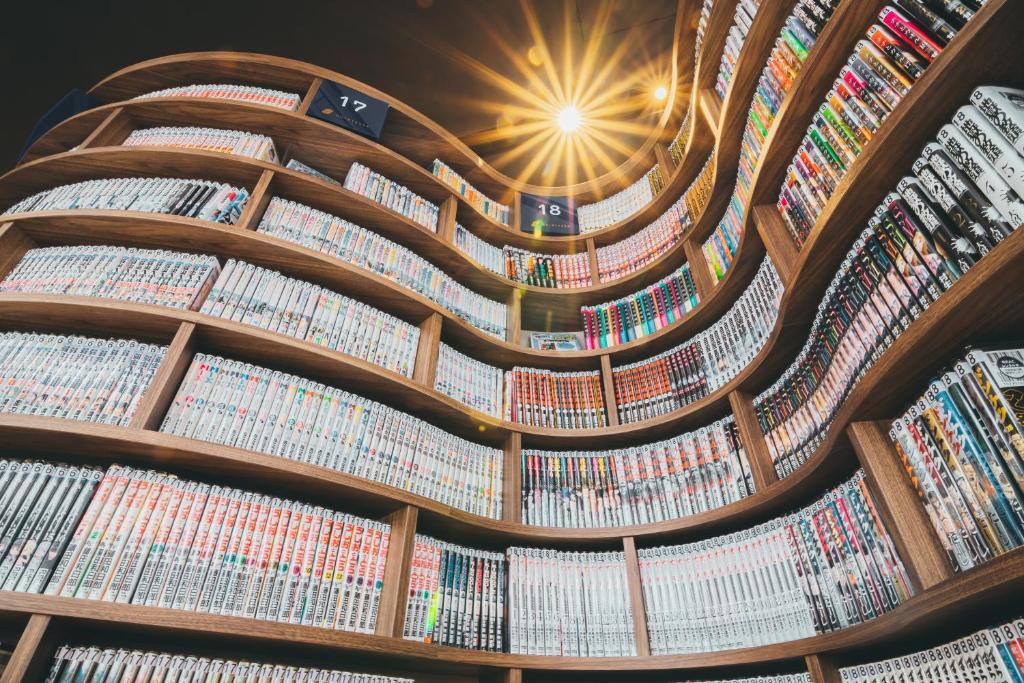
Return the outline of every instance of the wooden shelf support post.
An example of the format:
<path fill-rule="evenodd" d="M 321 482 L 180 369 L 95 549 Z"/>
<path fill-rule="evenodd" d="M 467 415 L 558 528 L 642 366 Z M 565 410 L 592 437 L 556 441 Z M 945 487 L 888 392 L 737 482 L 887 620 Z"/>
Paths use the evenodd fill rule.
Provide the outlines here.
<path fill-rule="evenodd" d="M 753 404 L 752 397 L 743 392 L 734 391 L 729 394 L 729 402 L 735 418 L 740 440 L 751 468 L 756 490 L 761 491 L 779 480 L 771 459 L 766 440 L 758 422 Z"/>
<path fill-rule="evenodd" d="M 323 78 L 314 78 L 306 92 L 296 111 L 301 114 L 305 115 L 323 82 Z"/>
<path fill-rule="evenodd" d="M 510 292 L 507 301 L 506 339 L 509 343 L 517 346 L 521 345 L 521 302 L 522 292 L 518 287 L 514 287 Z"/>
<path fill-rule="evenodd" d="M 610 426 L 615 426 L 619 425 L 619 417 L 610 357 L 607 353 L 600 356 L 601 362 L 601 370 L 602 384 L 604 395 L 604 401 L 608 424 Z"/>
<path fill-rule="evenodd" d="M 415 506 L 407 505 L 395 511 L 384 520 L 391 526 L 389 543 L 384 572 L 383 585 L 392 587 L 381 594 L 375 631 L 376 634 L 401 638 L 403 634 L 411 569 L 417 528 L 418 510 Z"/>
<path fill-rule="evenodd" d="M 190 365 L 195 351 L 196 335 L 196 325 L 189 322 L 183 322 L 179 327 L 167 350 L 150 384 L 143 394 L 135 413 L 130 422 L 129 427 L 139 429 L 153 430 L 158 428 Z"/>
<path fill-rule="evenodd" d="M 833 659 L 827 656 L 821 655 L 806 655 L 805 661 L 812 683 L 841 683 L 841 678 L 839 672 L 839 668 Z"/>
<path fill-rule="evenodd" d="M 522 522 L 521 517 L 522 483 L 521 479 L 522 435 L 518 432 L 512 432 L 507 436 L 504 448 L 503 465 L 502 496 L 502 521 L 517 523 Z"/>
<path fill-rule="evenodd" d="M 432 389 L 435 381 L 443 319 L 439 313 L 433 313 L 419 325 L 420 335 L 414 363 L 413 380 Z"/>
<path fill-rule="evenodd" d="M 623 538 L 627 583 L 633 619 L 637 653 L 638 657 L 646 657 L 651 655 L 643 590 L 637 551 L 634 538 L 630 536 Z"/>
<path fill-rule="evenodd" d="M 799 259 L 799 251 L 782 218 L 774 206 L 766 205 L 762 205 L 753 207 L 753 216 L 755 224 L 766 250 L 782 281 L 784 286 L 788 284 Z"/>
<path fill-rule="evenodd" d="M 14 222 L 0 224 L 0 280 L 6 277 L 20 261 L 29 250 L 35 248 L 37 244 L 20 230 Z"/>
<path fill-rule="evenodd" d="M 667 147 L 659 142 L 654 145 L 655 156 L 662 177 L 663 187 L 667 186 L 668 182 L 674 171 L 674 165 L 668 151 Z"/>
<path fill-rule="evenodd" d="M 591 238 L 586 240 L 586 247 L 588 255 L 592 285 L 597 285 L 601 283 L 599 264 L 596 248 L 594 240 Z"/>
<path fill-rule="evenodd" d="M 41 680 L 52 659 L 55 644 L 53 619 L 48 615 L 32 614 L 0 678 L 0 683 L 20 683 L 24 681 Z"/>
<path fill-rule="evenodd" d="M 693 239 L 692 235 L 684 239 L 683 248 L 697 292 L 699 300 L 702 301 L 712 293 L 716 285 L 711 276 L 702 248 Z"/>
<path fill-rule="evenodd" d="M 881 517 L 918 591 L 923 591 L 951 577 L 952 567 L 922 504 L 887 434 L 888 428 L 885 422 L 859 422 L 849 425 L 847 432 L 865 474 L 867 482 Z"/>
<path fill-rule="evenodd" d="M 118 145 L 122 144 L 135 128 L 135 123 L 122 107 L 117 107 L 86 138 L 79 146 L 79 149 L 84 149 Z"/>
<path fill-rule="evenodd" d="M 455 225 L 457 220 L 458 200 L 455 195 L 451 195 L 441 204 L 438 217 L 437 231 L 437 235 L 443 240 L 450 243 L 454 243 L 455 233 Z"/>
<path fill-rule="evenodd" d="M 271 198 L 270 185 L 274 176 L 274 170 L 264 170 L 261 175 L 250 196 L 236 224 L 239 229 L 256 231 L 260 220 L 263 216 Z"/>

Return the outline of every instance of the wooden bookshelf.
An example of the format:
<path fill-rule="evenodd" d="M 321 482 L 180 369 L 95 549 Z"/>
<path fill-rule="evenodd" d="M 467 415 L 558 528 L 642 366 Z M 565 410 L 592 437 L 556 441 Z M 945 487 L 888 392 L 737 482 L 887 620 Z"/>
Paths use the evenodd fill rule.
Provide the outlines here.
<path fill-rule="evenodd" d="M 711 283 L 699 245 L 718 225 L 735 184 L 743 126 L 762 67 L 795 0 L 762 4 L 739 57 L 726 98 L 712 89 L 737 0 L 715 1 L 700 56 L 685 55 L 699 1 L 679 0 L 674 63 L 693 78 L 665 111 L 690 111 L 692 122 L 684 156 L 677 165 L 656 149 L 679 124 L 665 116 L 655 136 L 615 173 L 584 186 L 544 189 L 505 178 L 447 131 L 401 102 L 340 74 L 291 60 L 241 53 L 196 53 L 152 60 L 115 73 L 92 91 L 108 104 L 58 124 L 32 147 L 24 163 L 0 178 L 0 208 L 34 192 L 76 180 L 133 175 L 205 177 L 244 185 L 254 193 L 238 224 L 229 226 L 164 215 L 106 211 L 37 212 L 0 218 L 0 277 L 31 247 L 67 244 L 100 244 L 181 249 L 243 260 L 339 291 L 420 327 L 421 338 L 411 378 L 326 348 L 200 313 L 101 299 L 44 295 L 0 294 L 0 328 L 138 338 L 171 346 L 129 427 L 0 414 L 0 454 L 104 466 L 121 462 L 295 498 L 389 521 L 394 531 L 376 633 L 364 634 L 49 596 L 0 593 L 0 623 L 18 624 L 22 634 L 2 682 L 37 678 L 68 633 L 131 639 L 155 650 L 169 638 L 188 645 L 209 641 L 241 656 L 266 650 L 358 662 L 360 669 L 413 671 L 425 681 L 521 683 L 590 674 L 662 681 L 668 673 L 729 675 L 767 665 L 809 670 L 815 683 L 835 683 L 840 662 L 871 658 L 872 647 L 912 645 L 952 620 L 981 625 L 1024 588 L 1024 550 L 1018 549 L 963 574 L 953 573 L 884 436 L 884 427 L 962 345 L 1018 337 L 1024 326 L 1024 307 L 1004 287 L 1024 278 L 1024 230 L 1013 234 L 968 272 L 887 349 L 850 392 L 813 455 L 780 480 L 754 415 L 753 399 L 789 365 L 805 340 L 825 288 L 870 211 L 906 171 L 922 146 L 980 82 L 1024 85 L 1024 70 L 1014 51 L 1015 27 L 1024 24 L 1024 4 L 992 0 L 947 48 L 884 124 L 833 195 L 802 248 L 791 239 L 773 206 L 785 170 L 821 97 L 882 1 L 843 0 L 793 84 L 766 138 L 744 211 L 742 241 L 723 281 Z M 651 656 L 636 549 L 703 538 L 756 525 L 817 498 L 860 466 L 915 585 L 916 596 L 887 614 L 856 627 L 790 642 L 694 655 Z M 503 449 L 505 460 L 502 519 L 484 518 L 387 485 L 305 463 L 160 433 L 159 422 L 195 352 L 214 353 L 290 372 L 380 401 L 470 440 Z M 513 545 L 624 551 L 639 656 L 607 658 L 545 657 L 461 650 L 401 639 L 413 541 L 417 532 L 496 551 Z M 715 510 L 654 524 L 588 529 L 541 527 L 521 523 L 519 459 L 523 448 L 584 449 L 645 444 L 705 425 L 732 412 L 756 482 L 755 494 Z M 760 354 L 731 381 L 707 397 L 656 419 L 618 425 L 610 379 L 613 368 L 669 349 L 719 321 L 745 290 L 765 257 L 772 261 L 785 283 L 778 319 Z M 489 336 L 432 301 L 371 272 L 254 230 L 271 196 L 282 196 L 349 219 L 413 250 L 477 293 L 511 304 L 507 340 Z M 515 366 L 601 371 L 610 426 L 602 429 L 566 430 L 529 427 L 480 414 L 432 388 L 440 341 L 506 370 Z M 715 167 L 711 200 L 679 243 L 636 274 L 573 291 L 524 286 L 487 271 L 452 245 L 455 220 L 485 240 L 548 253 L 586 253 L 596 274 L 596 249 L 634 235 L 672 205 L 696 178 L 710 154 Z M 443 207 L 436 234 L 355 193 L 276 165 L 214 153 L 116 146 L 137 126 L 206 125 L 263 132 L 296 157 L 342 179 L 352 161 L 363 162 Z M 625 220 L 585 236 L 536 238 L 484 217 L 425 170 L 438 156 L 494 200 L 509 202 L 526 192 L 596 201 L 658 162 L 666 184 L 651 202 Z M 535 352 L 520 343 L 520 330 L 576 330 L 579 306 L 605 302 L 643 289 L 688 261 L 701 272 L 702 302 L 683 319 L 643 339 L 607 349 L 566 353 Z M 248 104 L 175 98 L 130 99 L 161 87 L 227 79 L 292 90 L 310 99 L 321 79 L 337 80 L 391 102 L 393 111 L 379 144 L 297 113 Z M 986 60 L 971 59 L 971 51 L 984 49 Z"/>

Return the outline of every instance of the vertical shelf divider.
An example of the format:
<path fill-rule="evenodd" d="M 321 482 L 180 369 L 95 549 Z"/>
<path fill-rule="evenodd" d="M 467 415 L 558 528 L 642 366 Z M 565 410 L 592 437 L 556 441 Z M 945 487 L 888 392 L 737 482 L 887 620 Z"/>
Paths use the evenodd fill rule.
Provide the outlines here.
<path fill-rule="evenodd" d="M 383 585 L 392 587 L 392 590 L 381 592 L 375 634 L 400 638 L 403 636 L 412 560 L 414 553 L 418 516 L 418 507 L 407 505 L 389 515 L 385 520 L 391 527 L 391 534 L 385 563 Z"/>
<path fill-rule="evenodd" d="M 507 299 L 506 339 L 508 343 L 518 346 L 521 346 L 521 302 L 522 292 L 516 285 L 510 292 Z"/>
<path fill-rule="evenodd" d="M 806 655 L 805 661 L 812 683 L 841 683 L 841 679 L 838 667 L 832 658 L 824 655 Z"/>
<path fill-rule="evenodd" d="M 136 411 L 129 424 L 130 428 L 149 430 L 158 429 L 191 362 L 195 351 L 196 339 L 196 325 L 189 322 L 183 322 L 179 327 L 149 386 L 142 396 Z"/>
<path fill-rule="evenodd" d="M 419 325 L 420 335 L 414 363 L 413 380 L 429 388 L 433 388 L 435 381 L 443 319 L 441 314 L 434 312 Z"/>
<path fill-rule="evenodd" d="M 651 655 L 642 583 L 637 552 L 634 537 L 628 536 L 623 538 L 627 584 L 634 623 L 634 630 L 636 642 L 637 656 L 644 657 Z"/>
<path fill-rule="evenodd" d="M 595 244 L 593 238 L 588 238 L 585 243 L 588 255 L 591 278 L 593 286 L 601 283 L 599 263 Z"/>
<path fill-rule="evenodd" d="M 735 418 L 740 439 L 745 451 L 751 468 L 756 490 L 761 491 L 779 480 L 772 462 L 766 441 L 762 432 L 755 413 L 752 397 L 743 392 L 734 391 L 729 394 L 729 403 Z"/>
<path fill-rule="evenodd" d="M 454 195 L 452 195 L 441 204 L 438 218 L 437 235 L 446 242 L 453 244 L 454 240 L 455 226 L 457 218 L 458 200 Z"/>
<path fill-rule="evenodd" d="M 41 680 L 49 664 L 53 654 L 55 630 L 53 620 L 49 615 L 32 614 L 0 678 L 0 683 L 20 683 L 24 681 Z"/>
<path fill-rule="evenodd" d="M 521 476 L 522 448 L 522 434 L 518 432 L 510 432 L 506 438 L 504 448 L 502 490 L 502 520 L 507 522 L 518 523 L 522 522 L 521 515 L 522 488 L 523 484 Z"/>
<path fill-rule="evenodd" d="M 755 225 L 770 258 L 781 278 L 784 286 L 789 283 L 799 259 L 799 251 L 782 218 L 774 206 L 766 205 L 754 206 L 752 211 Z"/>
<path fill-rule="evenodd" d="M 683 246 L 687 261 L 700 301 L 708 297 L 714 290 L 716 283 L 712 280 L 703 251 L 700 246 L 693 241 L 693 235 L 684 238 Z"/>
<path fill-rule="evenodd" d="M 30 249 L 36 248 L 37 244 L 20 230 L 14 222 L 0 224 L 0 279 L 5 278 Z"/>
<path fill-rule="evenodd" d="M 867 483 L 883 521 L 918 591 L 923 591 L 953 576 L 952 566 L 902 463 L 888 436 L 888 428 L 886 422 L 854 422 L 846 430 L 866 477 Z"/>
<path fill-rule="evenodd" d="M 668 181 L 675 169 L 673 162 L 669 154 L 667 147 L 660 143 L 654 144 L 654 151 L 663 181 L 663 187 L 668 185 Z"/>
<path fill-rule="evenodd" d="M 264 170 L 256 184 L 238 220 L 235 225 L 238 229 L 255 231 L 269 203 L 271 196 L 269 189 L 274 176 L 274 170 Z"/>
<path fill-rule="evenodd" d="M 79 146 L 79 149 L 83 149 L 118 145 L 122 144 L 134 129 L 134 122 L 121 106 L 113 110 L 86 138 Z"/>
<path fill-rule="evenodd" d="M 517 233 L 521 231 L 522 214 L 521 213 L 521 192 L 517 190 L 513 192 L 512 197 L 511 216 L 509 228 Z"/>
<path fill-rule="evenodd" d="M 306 92 L 296 111 L 300 114 L 305 115 L 324 80 L 320 78 L 314 78 Z"/>
<path fill-rule="evenodd" d="M 601 367 L 602 385 L 604 392 L 604 402 L 609 426 L 615 426 L 619 425 L 619 418 L 610 358 L 609 354 L 604 354 L 600 356 L 601 362 Z"/>

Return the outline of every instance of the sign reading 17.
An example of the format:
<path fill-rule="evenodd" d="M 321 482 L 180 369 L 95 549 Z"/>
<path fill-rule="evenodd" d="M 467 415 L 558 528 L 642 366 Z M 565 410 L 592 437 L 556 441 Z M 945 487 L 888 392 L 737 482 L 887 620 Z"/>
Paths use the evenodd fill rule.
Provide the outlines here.
<path fill-rule="evenodd" d="M 352 98 L 351 103 L 351 107 L 357 112 L 362 111 L 367 105 L 366 103 Z M 350 98 L 346 95 L 339 98 L 341 106 L 344 107 L 349 107 Z"/>

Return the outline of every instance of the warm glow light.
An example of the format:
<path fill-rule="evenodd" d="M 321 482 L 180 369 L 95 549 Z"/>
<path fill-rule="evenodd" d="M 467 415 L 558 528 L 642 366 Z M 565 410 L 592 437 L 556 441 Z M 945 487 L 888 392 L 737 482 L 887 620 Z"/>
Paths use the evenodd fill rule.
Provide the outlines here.
<path fill-rule="evenodd" d="M 653 95 L 654 99 L 658 101 L 663 101 L 666 99 L 668 92 L 666 86 L 660 85 L 654 90 Z"/>
<path fill-rule="evenodd" d="M 574 106 L 570 105 L 561 109 L 558 113 L 556 118 L 559 128 L 566 133 L 572 133 L 579 129 L 582 123 L 582 117 L 580 111 Z"/>

